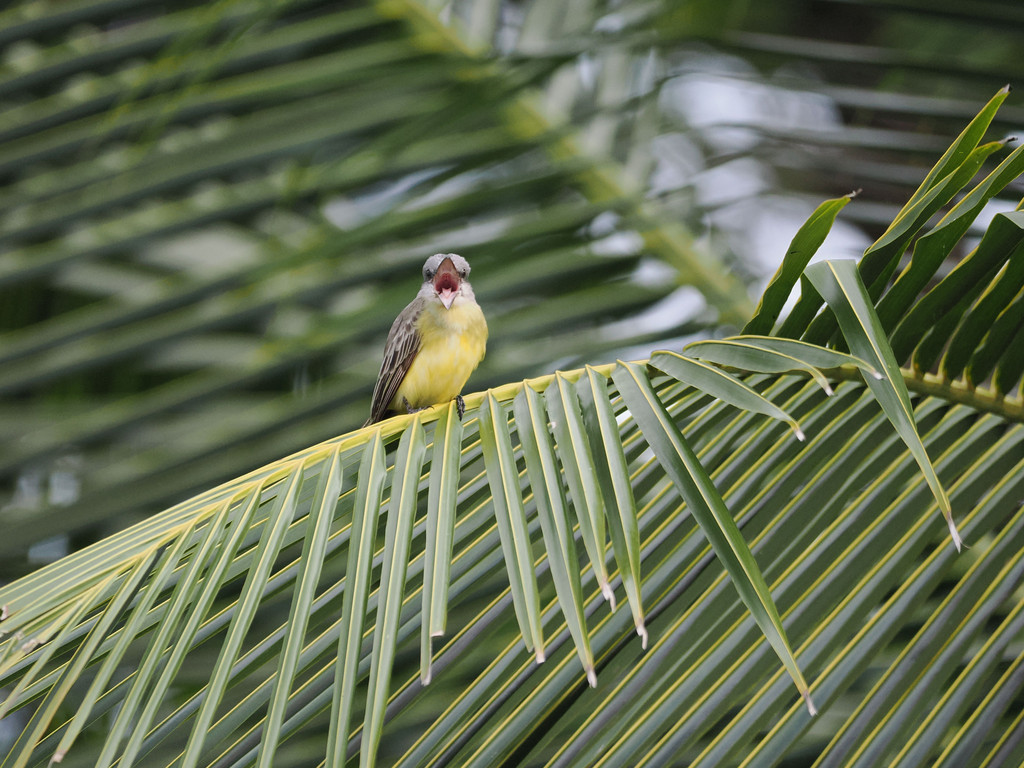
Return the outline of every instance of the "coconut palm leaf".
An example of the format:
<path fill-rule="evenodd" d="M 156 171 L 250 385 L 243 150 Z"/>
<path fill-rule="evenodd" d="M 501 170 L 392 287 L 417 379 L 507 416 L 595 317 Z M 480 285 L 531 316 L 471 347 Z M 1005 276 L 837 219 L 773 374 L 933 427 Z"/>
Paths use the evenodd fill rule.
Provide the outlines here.
<path fill-rule="evenodd" d="M 381 735 L 396 647 L 411 624 L 399 618 L 409 598 L 405 585 L 413 533 L 430 493 L 423 418 L 418 414 L 316 448 L 173 509 L 132 530 L 104 556 L 82 551 L 74 580 L 57 611 L 38 595 L 52 596 L 56 567 L 45 569 L 3 590 L 14 652 L 5 654 L 5 672 L 19 681 L 4 707 L 20 707 L 47 689 L 47 705 L 37 710 L 13 754 L 15 764 L 26 763 L 53 724 L 56 709 L 85 667 L 118 649 L 123 659 L 134 641 L 147 657 L 140 668 L 105 691 L 110 675 L 101 680 L 67 732 L 76 734 L 106 693 L 109 700 L 147 690 L 159 665 L 147 661 L 170 655 L 142 713 L 123 706 L 103 750 L 106 763 L 117 754 L 124 765 L 148 753 L 162 728 L 151 721 L 168 683 L 188 665 L 191 645 L 226 631 L 207 686 L 169 717 L 186 730 L 181 759 L 186 766 L 208 762 L 219 733 L 234 733 L 263 704 L 269 705 L 257 754 L 258 763 L 272 760 L 298 672 L 316 658 L 306 633 L 334 612 L 330 593 L 344 592 L 341 655 L 314 678 L 328 695 L 334 666 L 351 671 L 341 679 L 336 744 L 346 743 L 353 667 L 362 655 L 351 629 L 373 624 L 361 759 L 372 764 Z M 495 496 L 509 503 L 496 517 L 524 639 L 540 663 L 546 656 L 530 535 L 539 518 L 559 603 L 592 685 L 596 685 L 572 530 L 553 443 L 526 436 L 547 433 L 547 413 L 535 388 L 562 387 L 576 400 L 572 382 L 583 371 L 472 398 L 463 442 L 461 468 L 471 474 L 483 455 L 492 494 L 475 500 L 477 517 L 496 510 Z M 805 695 L 808 690 L 788 651 L 781 623 L 758 569 L 716 491 L 639 366 L 623 362 L 613 373 L 624 402 L 648 441 L 663 434 L 659 457 L 694 509 L 707 505 L 707 515 L 697 514 L 762 627 L 775 633 L 774 641 Z M 290 604 L 285 623 L 246 655 L 241 652 L 259 611 L 270 611 L 278 598 Z M 215 714 L 242 676 L 262 678 L 255 691 L 230 707 L 226 717 L 235 727 L 218 729 Z M 371 558 L 379 483 L 391 489 L 383 547 Z M 374 618 L 363 618 L 366 579 L 379 562 Z M 72 645 L 87 637 L 70 666 L 58 663 L 54 650 Z M 383 442 L 399 440 L 393 468 L 383 473 Z M 339 493 L 345 475 L 361 465 L 357 492 Z M 517 453 L 526 459 L 528 504 L 523 503 Z M 345 573 L 327 592 L 318 587 L 323 574 Z M 279 663 L 265 669 L 267 651 L 280 643 Z M 158 623 L 161 629 L 148 645 L 139 632 Z M 515 412 L 517 441 L 514 449 L 508 429 L 510 412 Z M 74 741 L 64 733 L 56 754 L 66 755 Z M 228 601 L 211 617 L 218 590 Z M 231 540 L 214 563 L 213 553 L 227 535 Z M 126 610 L 136 597 L 144 614 Z M 189 584 L 175 578 L 205 572 Z M 630 483 L 619 464 L 618 485 Z M 183 605 L 193 609 L 183 628 Z M 160 575 L 139 591 L 155 568 Z M 465 505 L 467 487 L 453 500 Z M 643 402 L 657 404 L 643 417 Z M 230 587 L 245 576 L 239 593 Z M 434 566 L 451 573 L 451 562 Z M 439 413 L 446 423 L 451 404 Z M 665 450 L 681 451 L 673 461 Z M 350 576 L 356 591 L 347 595 Z M 300 546 L 298 558 L 287 555 Z"/>
<path fill-rule="evenodd" d="M 738 380 L 698 362 L 700 343 L 683 357 L 661 352 L 649 362 L 672 376 L 653 379 L 635 362 L 561 373 L 468 396 L 466 421 L 454 427 L 452 404 L 386 422 L 308 449 L 200 496 L 4 588 L 3 678 L 14 683 L 3 709 L 32 713 L 9 757 L 15 766 L 90 750 L 81 740 L 91 719 L 113 721 L 96 744 L 101 764 L 262 764 L 289 759 L 285 738 L 305 745 L 304 759 L 337 765 L 347 751 L 374 765 L 386 731 L 433 694 L 432 685 L 468 666 L 472 680 L 408 747 L 381 756 L 394 764 L 490 764 L 510 758 L 566 764 L 659 764 L 683 756 L 699 764 L 775 759 L 810 742 L 821 761 L 932 760 L 947 747 L 934 734 L 954 726 L 966 732 L 958 754 L 1001 749 L 1020 681 L 1002 661 L 1020 632 L 1018 589 L 1019 509 L 1024 453 L 1015 401 L 995 392 L 945 398 L 933 375 L 899 367 L 854 265 L 824 261 L 808 271 L 816 295 L 824 296 L 858 358 L 786 340 L 781 348 L 861 365 L 829 369 L 836 383 L 832 398 L 804 376 L 783 373 Z M 608 527 L 623 531 L 599 542 L 604 557 L 626 565 L 632 611 L 612 608 L 600 568 L 580 567 L 577 549 L 586 550 L 583 521 L 588 496 L 563 476 L 562 464 L 574 462 L 599 476 L 589 494 L 617 507 L 628 484 L 627 510 L 604 508 Z M 771 647 L 807 697 L 804 668 L 812 674 L 812 689 L 843 721 L 825 734 L 795 712 Z M 958 570 L 955 549 L 941 544 L 931 508 L 947 496 L 963 519 L 973 559 Z M 469 607 L 451 641 L 436 652 L 416 635 L 448 623 L 435 615 L 437 603 Z M 451 550 L 437 530 L 427 572 L 426 529 L 443 515 L 426 507 L 458 476 L 444 518 L 453 521 Z M 800 421 L 809 439 L 805 448 L 763 419 L 763 402 Z M 999 264 L 989 245 L 977 274 L 996 282 L 1015 252 L 1012 244 Z M 847 703 L 869 664 L 886 666 L 860 705 Z M 548 431 L 551 418 L 578 411 L 586 429 Z M 633 624 L 656 640 L 646 653 L 625 645 Z M 954 581 L 921 622 L 914 615 L 944 579 Z M 753 336 L 745 351 L 765 345 L 762 369 L 778 365 L 779 350 Z M 918 301 L 931 301 L 963 273 L 955 269 Z M 890 650 L 900 631 L 920 626 L 902 653 Z M 432 658 L 401 666 L 402 650 L 418 647 Z M 204 680 L 182 699 L 170 693 L 188 688 L 186 669 Z M 966 717 L 981 699 L 991 707 L 987 721 Z M 505 587 L 472 596 L 502 570 Z M 989 696 L 992 676 L 1017 689 Z M 695 374 L 728 402 L 690 386 Z M 642 568 L 627 542 L 635 536 L 642 546 Z M 387 506 L 385 531 L 378 530 L 376 509 Z M 444 466 L 458 445 L 458 473 Z M 584 696 L 580 685 L 614 681 Z M 959 622 L 953 645 L 945 642 L 950 623 Z M 73 706 L 73 717 L 60 719 L 61 704 Z"/>

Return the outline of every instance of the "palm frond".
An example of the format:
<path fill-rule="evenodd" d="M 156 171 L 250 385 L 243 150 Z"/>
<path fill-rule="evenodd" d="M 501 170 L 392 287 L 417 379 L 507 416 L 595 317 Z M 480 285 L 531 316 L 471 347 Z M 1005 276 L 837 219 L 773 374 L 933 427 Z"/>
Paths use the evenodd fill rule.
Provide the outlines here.
<path fill-rule="evenodd" d="M 409 613 L 420 601 L 420 683 L 431 681 L 433 628 L 447 622 L 433 610 L 435 586 L 443 594 L 460 591 L 457 573 L 447 587 L 436 574 L 453 573 L 447 534 L 437 521 L 454 519 L 455 508 L 426 510 L 424 502 L 444 499 L 478 518 L 493 510 L 496 525 L 460 555 L 485 561 L 497 538 L 508 575 L 508 591 L 524 644 L 539 663 L 548 658 L 543 624 L 560 614 L 592 687 L 598 682 L 566 490 L 572 490 L 581 542 L 603 562 L 589 571 L 602 598 L 610 592 L 603 561 L 607 554 L 600 489 L 631 486 L 632 510 L 651 492 L 640 477 L 661 475 L 661 497 L 676 516 L 680 501 L 691 513 L 812 710 L 808 690 L 766 582 L 709 471 L 745 452 L 728 453 L 714 419 L 695 418 L 711 394 L 720 402 L 796 424 L 790 404 L 781 407 L 749 385 L 700 360 L 701 342 L 689 357 L 661 352 L 648 363 L 675 381 L 659 391 L 639 364 L 619 362 L 603 374 L 592 368 L 508 386 L 469 398 L 468 423 L 454 428 L 451 403 L 426 418 L 421 414 L 389 420 L 285 460 L 160 515 L 131 536 L 136 562 L 126 560 L 124 547 L 90 562 L 83 552 L 79 586 L 58 603 L 33 611 L 29 598 L 47 578 L 47 568 L 4 591 L 10 610 L 5 628 L 29 639 L 17 651 L 5 653 L 5 671 L 19 680 L 5 707 L 22 706 L 40 692 L 48 691 L 14 753 L 16 762 L 27 762 L 46 734 L 63 733 L 57 751 L 62 758 L 100 698 L 95 683 L 74 725 L 50 730 L 56 707 L 89 661 L 133 645 L 127 627 L 168 622 L 158 608 L 197 599 L 181 596 L 203 584 L 203 595 L 173 647 L 149 644 L 146 658 L 171 655 L 156 687 L 163 692 L 211 623 L 225 634 L 207 684 L 154 728 L 151 697 L 127 739 L 119 764 L 127 765 L 174 734 L 185 766 L 231 754 L 269 765 L 303 688 L 311 688 L 306 708 L 334 701 L 326 760 L 337 761 L 345 751 L 355 707 L 355 680 L 368 675 L 360 751 L 363 764 L 374 764 L 389 707 L 390 681 L 398 647 L 414 635 Z M 831 364 L 853 362 L 870 374 L 864 380 L 916 461 L 959 543 L 947 495 L 921 440 L 906 385 L 858 272 L 850 262 L 823 262 L 807 270 L 815 295 L 824 297 L 858 358 L 785 339 L 775 343 L 808 369 L 808 355 Z M 164 575 L 211 565 L 191 560 L 178 537 L 185 535 L 193 553 L 209 552 L 228 530 L 232 540 L 203 582 L 151 582 L 140 602 L 149 614 L 128 613 L 123 635 L 112 631 L 152 568 Z M 606 754 L 614 755 L 647 742 L 654 756 L 678 749 L 682 733 L 649 743 L 659 720 L 647 712 L 647 725 Z M 290 605 L 283 625 L 242 653 L 257 613 L 268 613 L 279 599 Z M 532 540 L 540 526 L 556 597 L 543 612 Z M 781 353 L 760 337 L 738 337 L 730 343 L 771 371 Z M 120 750 L 133 710 L 123 705 L 100 755 L 108 764 Z M 145 663 L 110 690 L 139 699 L 150 684 Z M 625 531 L 611 538 L 631 583 L 641 582 Z M 383 490 L 390 492 L 383 544 L 374 544 L 378 505 Z M 782 386 L 806 408 L 808 388 L 780 375 L 767 392 Z M 340 623 L 316 611 L 338 593 L 346 593 Z M 244 583 L 210 619 L 213 599 L 244 572 Z M 429 522 L 433 532 L 429 561 L 411 548 Z M 647 632 L 639 595 L 632 589 L 632 618 L 642 636 Z M 461 472 L 475 478 L 454 493 L 453 461 L 458 446 Z M 61 666 L 54 653 L 86 636 L 72 660 Z M 696 423 L 700 459 L 678 425 Z M 602 407 L 602 377 L 610 374 L 617 397 Z M 358 487 L 339 496 L 345 475 L 360 466 Z M 606 456 L 632 455 L 630 464 L 592 460 L 602 447 Z M 609 451 L 607 428 L 612 417 L 620 442 Z M 398 441 L 392 467 L 385 469 L 384 447 Z M 424 424 L 434 425 L 435 448 L 428 451 Z M 279 644 L 278 664 L 269 670 L 266 653 Z M 792 249 L 787 258 L 806 263 L 806 249 Z M 613 528 L 624 518 L 621 511 L 605 513 Z M 836 409 L 819 406 L 810 411 L 817 420 Z M 232 696 L 237 697 L 219 721 L 215 713 Z M 302 683 L 299 671 L 318 667 L 320 671 Z M 436 481 L 429 467 L 436 456 L 442 464 Z M 323 655 L 334 645 L 338 654 L 324 666 Z M 421 601 L 407 588 L 419 580 Z M 323 632 L 309 643 L 314 627 L 326 624 Z M 469 761 L 488 759 L 493 745 Z M 558 448 L 547 433 L 553 420 Z M 245 737 L 226 742 L 247 725 Z M 794 279 L 788 264 L 779 273 Z"/>

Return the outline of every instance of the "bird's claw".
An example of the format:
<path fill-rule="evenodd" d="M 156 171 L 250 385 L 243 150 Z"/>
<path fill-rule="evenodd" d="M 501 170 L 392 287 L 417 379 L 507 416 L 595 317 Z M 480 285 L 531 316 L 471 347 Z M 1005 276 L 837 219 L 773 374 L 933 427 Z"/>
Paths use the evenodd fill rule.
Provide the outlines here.
<path fill-rule="evenodd" d="M 462 395 L 457 395 L 455 399 L 457 413 L 460 421 L 462 420 L 465 412 L 465 404 Z M 404 396 L 402 401 L 407 413 L 410 414 L 425 410 L 425 408 L 414 408 Z"/>
<path fill-rule="evenodd" d="M 403 403 L 408 414 L 412 414 L 426 409 L 422 407 L 420 408 L 414 408 L 409 402 L 407 398 L 403 397 Z"/>

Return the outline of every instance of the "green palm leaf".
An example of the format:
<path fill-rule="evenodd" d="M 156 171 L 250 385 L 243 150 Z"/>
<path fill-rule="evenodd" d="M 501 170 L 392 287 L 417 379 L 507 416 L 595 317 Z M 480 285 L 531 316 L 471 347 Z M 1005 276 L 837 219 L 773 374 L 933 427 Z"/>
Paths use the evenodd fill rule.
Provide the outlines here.
<path fill-rule="evenodd" d="M 340 637 L 335 700 L 339 714 L 328 746 L 336 763 L 342 756 L 357 670 L 368 662 L 368 685 L 360 762 L 373 765 L 384 721 L 396 646 L 410 636 L 409 622 L 400 621 L 403 604 L 410 604 L 405 587 L 415 517 L 423 515 L 422 502 L 432 497 L 430 475 L 422 470 L 426 454 L 421 414 L 353 434 L 267 469 L 220 492 L 209 494 L 159 517 L 192 520 L 168 534 L 165 519 L 144 525 L 158 537 L 155 545 L 139 552 L 133 573 L 147 573 L 154 565 L 184 573 L 188 559 L 159 562 L 165 554 L 183 558 L 175 534 L 191 535 L 200 519 L 222 522 L 225 509 L 247 509 L 231 536 L 245 548 L 227 547 L 215 568 L 205 582 L 204 600 L 175 646 L 162 681 L 181 668 L 197 629 L 219 623 L 227 633 L 207 687 L 163 723 L 189 729 L 182 759 L 195 765 L 209 749 L 238 749 L 218 742 L 266 705 L 268 711 L 255 725 L 271 745 L 261 740 L 256 759 L 269 759 L 288 723 L 284 719 L 299 672 L 332 645 L 305 636 L 312 621 L 323 623 L 330 593 L 346 591 L 340 628 L 319 637 Z M 541 522 L 560 608 L 592 686 L 596 683 L 575 549 L 565 511 L 565 498 L 538 388 L 566 389 L 582 370 L 469 398 L 467 419 L 478 413 L 478 433 L 464 428 L 463 462 L 480 464 L 475 445 L 480 440 L 493 503 L 475 507 L 483 513 L 494 508 L 523 636 L 539 661 L 545 660 L 542 620 L 536 582 L 530 519 Z M 620 363 L 610 371 L 631 417 L 617 426 L 620 436 L 633 434 L 652 446 L 673 486 L 700 522 L 734 582 L 810 704 L 807 686 L 789 650 L 782 622 L 754 560 L 713 484 L 658 395 L 636 364 Z M 59 616 L 62 629 L 53 642 L 22 652 L 26 661 L 34 656 L 33 676 L 22 678 L 10 701 L 19 705 L 27 702 L 25 685 L 51 662 L 54 649 L 74 642 L 73 633 L 88 629 L 94 644 L 82 647 L 88 657 L 101 657 L 100 642 L 111 642 L 109 616 L 119 616 L 136 589 L 143 579 L 138 575 L 112 597 L 107 594 L 114 576 L 98 583 L 86 576 L 84 587 L 64 600 L 74 609 Z M 257 665 L 263 653 L 239 655 L 259 605 L 270 611 L 282 586 L 294 581 L 287 622 L 253 649 L 281 644 L 280 664 L 251 694 L 242 693 L 265 673 Z M 366 580 L 370 570 L 377 491 L 368 489 L 390 477 L 391 496 L 378 585 L 372 647 L 365 657 L 360 639 Z M 207 615 L 213 590 L 242 568 L 248 573 L 239 595 L 214 616 Z M 45 570 L 10 589 L 11 629 L 25 631 L 33 617 L 21 610 L 19 598 L 46 577 Z M 125 749 L 127 761 L 166 738 L 159 726 L 147 735 L 147 725 L 135 729 Z M 349 552 L 325 538 L 333 509 L 336 520 L 352 520 Z M 343 495 L 341 512 L 334 509 L 342 476 L 357 462 L 361 464 L 359 493 Z M 314 582 L 343 556 L 349 562 L 341 581 L 316 596 Z M 238 692 L 245 697 L 215 724 L 215 711 L 242 674 L 249 679 Z M 400 437 L 393 469 L 382 473 L 382 436 L 388 444 Z M 522 452 L 533 494 L 523 499 L 517 456 Z M 27 758 L 47 727 L 44 720 L 18 753 Z M 58 628 L 39 616 L 31 630 L 49 637 Z M 617 461 L 611 486 L 634 485 Z M 513 443 L 508 427 L 509 397 L 515 404 L 517 442 Z M 53 670 L 74 681 L 84 668 L 73 663 Z M 298 560 L 282 557 L 289 544 L 305 540 Z M 311 483 L 316 476 L 315 493 L 299 505 L 300 485 Z M 328 690 L 330 664 L 311 683 Z M 102 614 L 85 617 L 104 596 L 112 601 Z M 123 730 L 115 729 L 104 750 L 112 756 Z M 153 581 L 141 606 L 153 607 L 151 591 L 171 585 Z M 437 551 L 433 567 L 451 573 L 451 567 Z M 102 561 L 91 563 L 86 572 L 101 574 L 110 567 Z M 50 696 L 66 697 L 67 685 L 50 689 Z M 450 405 L 427 417 L 449 419 Z M 313 550 L 325 561 L 312 566 Z M 747 387 L 748 396 L 771 402 Z M 167 651 L 151 644 L 149 654 Z M 457 497 L 465 505 L 467 487 Z M 487 553 L 486 545 L 470 558 Z"/>

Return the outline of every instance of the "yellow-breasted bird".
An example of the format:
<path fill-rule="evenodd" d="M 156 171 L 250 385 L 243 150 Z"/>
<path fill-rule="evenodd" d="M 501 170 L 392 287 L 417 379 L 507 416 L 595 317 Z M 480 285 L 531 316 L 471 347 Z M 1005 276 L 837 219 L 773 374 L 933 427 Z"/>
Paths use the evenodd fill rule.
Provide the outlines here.
<path fill-rule="evenodd" d="M 484 356 L 488 331 L 486 321 L 468 281 L 471 266 L 458 254 L 433 254 L 423 265 L 423 283 L 416 297 L 398 316 L 391 328 L 386 342 L 382 366 L 373 392 L 370 417 L 364 426 L 380 421 L 392 413 L 408 413 L 456 398 L 460 419 L 464 411 L 461 390 Z"/>

